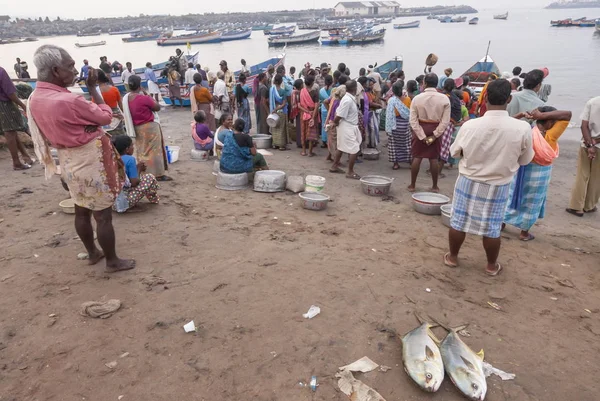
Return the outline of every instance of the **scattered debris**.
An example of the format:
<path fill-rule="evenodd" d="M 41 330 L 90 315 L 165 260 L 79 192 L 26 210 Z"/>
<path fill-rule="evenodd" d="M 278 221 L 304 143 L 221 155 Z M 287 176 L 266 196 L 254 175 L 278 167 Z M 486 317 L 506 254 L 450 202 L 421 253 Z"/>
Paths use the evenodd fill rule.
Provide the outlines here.
<path fill-rule="evenodd" d="M 215 287 L 212 290 L 211 288 L 211 292 L 214 292 L 223 288 L 227 286 L 229 284 L 225 283 L 221 283 L 219 284 Z"/>
<path fill-rule="evenodd" d="M 146 290 L 151 291 L 154 286 L 162 285 L 167 284 L 167 281 L 163 278 L 159 276 L 154 275 L 151 275 L 144 277 L 141 279 L 141 283 L 146 286 Z"/>
<path fill-rule="evenodd" d="M 27 188 L 23 188 L 20 190 L 16 192 L 19 194 L 33 194 L 33 191 L 31 189 Z"/>
<path fill-rule="evenodd" d="M 556 301 L 559 299 L 556 297 L 550 297 L 551 300 Z"/>
<path fill-rule="evenodd" d="M 499 369 L 495 368 L 490 364 L 484 361 L 483 362 L 483 370 L 486 378 L 493 374 L 499 376 L 503 381 L 515 379 L 516 375 L 514 374 L 505 372 Z"/>
<path fill-rule="evenodd" d="M 395 204 L 399 204 L 401 203 L 399 199 L 395 198 L 394 196 L 388 195 L 384 195 L 381 199 L 381 201 L 385 202 L 390 201 L 394 203 Z"/>
<path fill-rule="evenodd" d="M 293 223 L 289 222 L 285 222 L 282 224 L 286 225 L 290 225 Z"/>
<path fill-rule="evenodd" d="M 59 288 L 59 291 L 66 291 L 70 290 L 70 287 L 68 286 L 63 287 Z"/>
<path fill-rule="evenodd" d="M 86 302 L 82 304 L 80 314 L 84 316 L 89 316 L 89 317 L 105 319 L 111 317 L 114 313 L 120 309 L 121 305 L 120 300 L 116 299 L 112 299 L 104 302 L 92 301 Z"/>
<path fill-rule="evenodd" d="M 278 352 L 272 351 L 269 353 L 271 354 L 273 358 L 277 357 L 278 354 L 276 353 Z"/>
<path fill-rule="evenodd" d="M 372 250 L 371 248 L 372 251 L 376 253 L 377 251 L 377 250 L 373 248 Z"/>
<path fill-rule="evenodd" d="M 114 369 L 117 365 L 117 361 L 112 361 L 107 363 L 104 365 L 110 369 Z"/>
<path fill-rule="evenodd" d="M 469 337 L 471 336 L 470 332 L 465 329 L 463 329 L 458 331 L 458 334 L 465 337 Z"/>
<path fill-rule="evenodd" d="M 500 311 L 502 310 L 502 307 L 501 307 L 496 303 L 488 301 L 487 304 L 494 309 Z"/>
<path fill-rule="evenodd" d="M 568 279 L 563 279 L 561 280 L 557 280 L 557 283 L 562 286 L 570 288 L 575 288 L 574 282 L 573 284 L 572 281 Z"/>
<path fill-rule="evenodd" d="M 306 318 L 311 319 L 320 314 L 320 307 L 313 305 L 309 308 L 309 309 L 307 313 L 303 314 L 303 317 Z"/>
<path fill-rule="evenodd" d="M 183 326 L 184 329 L 186 333 L 197 331 L 197 327 L 195 325 L 193 320 Z"/>
<path fill-rule="evenodd" d="M 426 288 L 425 291 L 429 293 L 432 291 L 430 288 Z"/>
<path fill-rule="evenodd" d="M 4 282 L 10 279 L 16 275 L 13 274 L 8 274 L 10 275 L 3 276 L 0 280 L 0 282 Z"/>
<path fill-rule="evenodd" d="M 342 371 L 360 372 L 365 373 L 370 372 L 378 368 L 380 366 L 379 365 L 366 356 L 348 365 L 343 366 L 338 369 Z"/>
<path fill-rule="evenodd" d="M 389 370 L 393 369 L 392 368 L 384 365 L 381 365 L 379 368 L 380 371 L 385 373 L 386 372 Z"/>
<path fill-rule="evenodd" d="M 38 254 L 34 254 L 35 259 L 36 258 L 39 258 L 39 255 Z"/>
<path fill-rule="evenodd" d="M 584 309 L 584 311 L 590 314 L 592 313 L 592 311 L 588 309 Z"/>
<path fill-rule="evenodd" d="M 89 259 L 89 254 L 84 252 L 77 254 L 77 259 L 80 260 L 85 260 Z"/>
<path fill-rule="evenodd" d="M 569 264 L 561 264 L 562 267 L 571 267 L 571 265 Z"/>
<path fill-rule="evenodd" d="M 57 317 L 57 314 L 51 313 L 53 314 L 49 314 L 49 317 L 52 318 Z"/>
<path fill-rule="evenodd" d="M 310 381 L 309 385 L 312 391 L 315 392 L 318 386 L 317 379 L 317 377 L 316 376 L 312 376 Z"/>
<path fill-rule="evenodd" d="M 118 398 L 118 400 L 120 400 L 125 396 L 123 395 L 119 395 Z"/>
<path fill-rule="evenodd" d="M 351 401 L 385 401 L 385 399 L 377 392 L 359 380 L 355 379 L 351 372 L 347 370 L 343 370 L 335 375 L 338 379 L 338 386 L 343 393 L 350 397 Z"/>
<path fill-rule="evenodd" d="M 264 262 L 266 263 L 262 263 L 258 266 L 264 267 L 268 267 L 273 266 L 278 264 L 278 262 Z"/>
<path fill-rule="evenodd" d="M 122 354 L 118 357 L 120 358 L 124 358 L 130 355 L 130 353 L 128 352 L 126 352 Z"/>

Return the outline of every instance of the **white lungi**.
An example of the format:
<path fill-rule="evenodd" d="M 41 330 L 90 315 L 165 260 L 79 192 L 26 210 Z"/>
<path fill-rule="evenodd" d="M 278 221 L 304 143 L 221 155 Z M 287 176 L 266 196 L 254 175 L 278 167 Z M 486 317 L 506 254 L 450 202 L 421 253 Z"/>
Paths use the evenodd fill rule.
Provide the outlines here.
<path fill-rule="evenodd" d="M 360 150 L 360 146 L 362 142 L 362 136 L 358 125 L 354 125 L 343 119 L 341 119 L 337 128 L 337 149 L 345 153 L 352 154 L 357 154 Z"/>
<path fill-rule="evenodd" d="M 152 81 L 148 81 L 148 92 L 151 94 L 159 94 L 160 92 L 160 90 L 158 84 Z"/>

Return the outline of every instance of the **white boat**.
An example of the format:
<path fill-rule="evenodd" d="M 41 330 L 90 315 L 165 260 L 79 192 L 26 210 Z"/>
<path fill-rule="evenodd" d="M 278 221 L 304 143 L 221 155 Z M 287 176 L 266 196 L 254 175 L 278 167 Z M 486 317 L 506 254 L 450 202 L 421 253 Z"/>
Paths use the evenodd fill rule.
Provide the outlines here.
<path fill-rule="evenodd" d="M 102 46 L 106 44 L 106 41 L 98 41 L 100 42 L 82 43 L 75 43 L 75 46 L 79 48 L 91 47 L 98 46 Z"/>
<path fill-rule="evenodd" d="M 394 24 L 394 29 L 401 29 L 418 28 L 420 25 L 420 21 L 418 20 L 407 23 L 399 24 Z"/>
<path fill-rule="evenodd" d="M 504 13 L 506 14 L 493 15 L 495 16 L 492 18 L 499 20 L 507 20 L 508 16 L 508 12 Z"/>
<path fill-rule="evenodd" d="M 269 46 L 284 46 L 289 45 L 306 43 L 313 42 L 318 42 L 320 35 L 320 31 L 315 31 L 300 35 L 289 35 L 273 36 L 269 37 L 268 42 Z"/>
<path fill-rule="evenodd" d="M 169 37 L 162 37 L 157 40 L 157 44 L 160 46 L 177 45 L 196 44 L 213 43 L 217 43 L 221 41 L 222 32 L 210 32 L 208 33 L 196 33 L 188 35 L 184 35 Z"/>
<path fill-rule="evenodd" d="M 479 19 L 480 18 L 476 17 L 469 20 L 469 25 L 477 25 L 479 21 Z"/>

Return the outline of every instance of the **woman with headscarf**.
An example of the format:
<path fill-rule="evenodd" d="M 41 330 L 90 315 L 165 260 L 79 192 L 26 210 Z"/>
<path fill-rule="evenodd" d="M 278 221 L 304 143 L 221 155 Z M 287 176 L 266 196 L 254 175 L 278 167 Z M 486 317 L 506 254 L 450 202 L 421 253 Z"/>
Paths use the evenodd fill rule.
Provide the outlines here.
<path fill-rule="evenodd" d="M 248 99 L 248 95 L 252 93 L 252 89 L 246 83 L 246 77 L 243 73 L 239 75 L 238 82 L 235 87 L 234 90 L 235 101 L 237 109 L 238 118 L 242 119 L 245 123 L 243 132 L 248 135 L 252 127 L 250 112 L 250 105 Z"/>
<path fill-rule="evenodd" d="M 273 84 L 270 89 L 269 98 L 269 109 L 270 113 L 279 115 L 278 121 L 276 127 L 271 127 L 272 143 L 273 148 L 277 148 L 282 151 L 288 150 L 287 145 L 288 141 L 287 136 L 287 112 L 288 114 L 287 101 L 285 95 L 285 90 L 282 85 L 283 83 L 282 75 L 276 74 L 273 80 Z"/>
<path fill-rule="evenodd" d="M 149 95 L 142 91 L 141 84 L 141 79 L 138 75 L 129 76 L 129 83 L 130 91 L 123 99 L 125 122 L 128 136 L 135 138 L 135 147 L 138 162 L 143 162 L 147 167 L 147 172 L 154 175 L 158 181 L 169 181 L 173 179 L 165 175 L 165 172 L 168 168 L 166 151 L 161 127 L 159 122 L 155 121 L 155 113 L 160 110 L 160 105 Z"/>
<path fill-rule="evenodd" d="M 398 80 L 392 87 L 394 96 L 389 99 L 386 112 L 386 131 L 388 134 L 388 145 L 389 161 L 393 163 L 393 169 L 396 170 L 400 169 L 399 163 L 411 163 L 412 159 L 411 154 L 411 142 L 412 138 L 409 124 L 410 110 L 403 102 L 403 93 L 404 81 Z"/>
<path fill-rule="evenodd" d="M 314 83 L 314 75 L 306 75 L 304 88 L 300 92 L 300 103 L 299 107 L 301 112 L 301 121 L 302 149 L 301 156 L 307 156 L 306 149 L 307 143 L 309 151 L 308 154 L 311 157 L 316 156 L 313 152 L 313 146 L 318 140 L 318 134 L 317 130 L 318 122 L 318 103 L 313 96 L 316 93 L 311 89 Z"/>
<path fill-rule="evenodd" d="M 535 155 L 531 163 L 520 168 L 512 182 L 510 187 L 508 207 L 505 214 L 504 223 L 521 229 L 520 241 L 529 241 L 536 238 L 529 232 L 537 220 L 544 217 L 547 193 L 551 177 L 553 161 L 559 156 L 559 149 L 557 141 L 567 128 L 572 115 L 571 111 L 561 111 L 549 106 L 544 106 L 530 113 L 520 113 L 514 117 L 519 119 L 524 118 L 535 120 L 535 124 L 532 129 L 533 147 Z"/>
<path fill-rule="evenodd" d="M 230 174 L 235 174 L 248 173 L 259 170 L 268 170 L 268 166 L 262 154 L 258 153 L 256 148 L 250 136 L 242 132 L 245 125 L 245 121 L 241 119 L 237 119 L 233 125 L 233 132 L 230 130 L 223 130 L 218 135 L 220 141 L 224 144 L 220 161 L 220 170 L 225 173 Z"/>
<path fill-rule="evenodd" d="M 206 124 L 212 132 L 216 129 L 215 117 L 213 113 L 214 108 L 213 103 L 213 97 L 209 90 L 203 84 L 203 78 L 200 73 L 196 73 L 193 77 L 195 84 L 191 89 L 190 96 L 192 115 L 195 116 L 198 111 L 204 111 L 206 118 Z"/>

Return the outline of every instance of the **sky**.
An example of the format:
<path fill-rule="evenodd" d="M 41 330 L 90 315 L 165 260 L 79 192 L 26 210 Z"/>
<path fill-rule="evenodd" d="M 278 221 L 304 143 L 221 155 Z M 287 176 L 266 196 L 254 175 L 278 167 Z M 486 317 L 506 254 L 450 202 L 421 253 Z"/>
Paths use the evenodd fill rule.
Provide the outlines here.
<path fill-rule="evenodd" d="M 310 8 L 321 8 L 332 7 L 339 1 L 333 0 L 308 1 L 292 0 L 267 1 L 245 0 L 221 0 L 217 2 L 212 2 L 193 0 L 178 0 L 171 2 L 160 0 L 148 0 L 141 2 L 130 1 L 118 2 L 84 2 L 72 0 L 29 0 L 23 3 L 12 0 L 0 0 L 0 14 L 23 18 L 49 16 L 52 20 L 57 17 L 80 19 L 91 17 L 117 17 L 131 15 L 136 16 L 141 13 L 148 14 L 166 14 L 177 15 L 191 13 L 218 12 L 247 12 L 277 10 L 285 9 L 294 10 Z M 537 8 L 545 6 L 554 0 L 438 0 L 409 0 L 399 2 L 402 7 L 419 6 L 431 6 L 440 4 L 449 5 L 467 4 L 481 10 L 493 8 L 498 9 L 517 7 Z M 172 3 L 177 4 L 175 9 Z"/>

